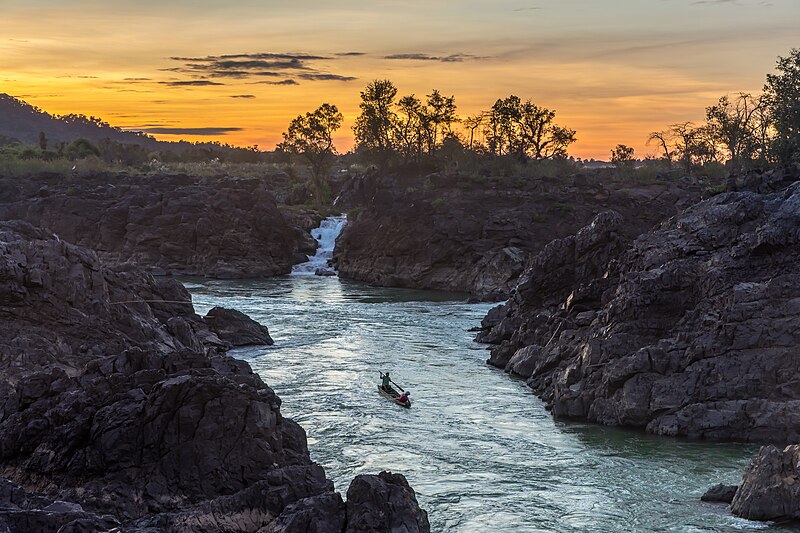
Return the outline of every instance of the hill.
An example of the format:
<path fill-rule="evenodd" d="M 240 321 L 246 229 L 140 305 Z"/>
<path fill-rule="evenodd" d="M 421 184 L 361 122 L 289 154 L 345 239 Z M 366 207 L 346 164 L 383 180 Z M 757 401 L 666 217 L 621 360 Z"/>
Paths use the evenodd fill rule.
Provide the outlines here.
<path fill-rule="evenodd" d="M 38 144 L 40 132 L 44 132 L 51 144 L 59 142 L 70 142 L 81 137 L 94 141 L 105 139 L 111 139 L 122 143 L 137 144 L 152 150 L 165 149 L 175 144 L 159 141 L 148 135 L 138 132 L 126 131 L 110 125 L 99 118 L 75 114 L 59 116 L 48 113 L 22 100 L 0 92 L 0 138 L 7 137 L 17 140 L 25 144 Z"/>

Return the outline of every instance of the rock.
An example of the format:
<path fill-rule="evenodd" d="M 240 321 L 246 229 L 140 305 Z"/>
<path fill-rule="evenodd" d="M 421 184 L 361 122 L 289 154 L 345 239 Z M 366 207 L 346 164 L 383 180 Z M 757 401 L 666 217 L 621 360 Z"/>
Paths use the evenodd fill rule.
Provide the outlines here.
<path fill-rule="evenodd" d="M 322 468 L 310 460 L 304 429 L 280 413 L 280 399 L 245 362 L 226 355 L 227 346 L 193 310 L 189 293 L 174 280 L 153 278 L 129 263 L 107 267 L 89 250 L 66 243 L 49 233 L 19 221 L 0 223 L 0 531 L 91 532 L 110 530 L 141 533 L 168 531 L 179 533 L 291 531 L 342 532 L 346 509 Z M 218 308 L 212 316 L 224 317 L 239 339 L 251 335 L 252 321 L 242 314 Z M 411 514 L 393 519 L 417 521 L 420 512 L 408 506 L 399 511 Z"/>
<path fill-rule="evenodd" d="M 551 181 L 513 177 L 481 178 L 441 173 L 427 176 L 411 175 L 370 175 L 354 179 L 346 185 L 340 197 L 342 203 L 364 207 L 358 216 L 349 221 L 338 240 L 334 254 L 340 276 L 383 286 L 437 289 L 466 292 L 488 302 L 506 299 L 525 268 L 526 260 L 555 238 L 566 237 L 588 223 L 600 212 L 613 209 L 622 214 L 627 222 L 616 230 L 630 241 L 662 218 L 676 213 L 676 205 L 684 205 L 686 199 L 700 199 L 699 186 L 661 182 L 634 186 L 609 175 L 596 175 L 592 181 L 565 176 Z"/>
<path fill-rule="evenodd" d="M 723 193 L 693 206 L 629 243 L 618 228 L 627 224 L 619 213 L 605 212 L 574 235 L 551 242 L 528 263 L 506 305 L 487 316 L 477 339 L 494 345 L 489 363 L 527 377 L 530 385 L 557 418 L 586 420 L 607 425 L 639 427 L 653 434 L 715 440 L 794 442 L 800 440 L 800 387 L 794 377 L 800 365 L 800 335 L 800 181 L 780 192 L 764 194 L 751 192 Z"/>
<path fill-rule="evenodd" d="M 335 271 L 328 268 L 317 268 L 314 273 L 317 276 L 324 276 L 322 277 L 331 276 L 335 276 L 337 275 Z"/>
<path fill-rule="evenodd" d="M 344 533 L 430 533 L 430 528 L 427 513 L 419 507 L 414 492 L 403 475 L 384 471 L 376 475 L 359 475 L 351 483 L 347 493 L 347 527 Z"/>
<path fill-rule="evenodd" d="M 717 484 L 708 489 L 701 497 L 701 501 L 708 502 L 718 502 L 730 504 L 732 501 L 738 489 L 738 485 L 731 485 Z"/>
<path fill-rule="evenodd" d="M 253 345 L 271 345 L 275 343 L 270 336 L 267 327 L 260 324 L 241 312 L 236 310 L 219 307 L 213 307 L 202 319 L 219 338 L 235 347 Z"/>
<path fill-rule="evenodd" d="M 79 179 L 64 177 L 46 184 L 45 194 L 37 193 L 37 178 L 31 178 L 13 195 L 0 201 L 0 220 L 21 219 L 54 232 L 68 242 L 92 248 L 107 262 L 132 261 L 161 275 L 168 273 L 226 278 L 263 277 L 289 273 L 298 256 L 313 252 L 315 245 L 306 230 L 286 222 L 264 180 L 252 178 L 206 178 L 181 175 L 139 176 L 101 174 L 95 177 Z"/>
<path fill-rule="evenodd" d="M 751 520 L 783 520 L 800 518 L 800 445 L 791 445 L 782 450 L 772 445 L 761 447 L 757 456 L 745 470 L 743 480 L 731 504 L 732 514 Z"/>

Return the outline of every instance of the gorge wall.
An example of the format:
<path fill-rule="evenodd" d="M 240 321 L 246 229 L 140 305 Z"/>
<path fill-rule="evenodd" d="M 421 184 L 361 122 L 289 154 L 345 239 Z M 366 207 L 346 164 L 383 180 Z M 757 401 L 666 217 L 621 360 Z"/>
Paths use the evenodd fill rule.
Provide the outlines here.
<path fill-rule="evenodd" d="M 382 176 L 374 174 L 353 180 L 345 186 L 340 197 L 340 204 L 355 206 L 356 216 L 352 216 L 337 243 L 335 258 L 341 276 L 384 286 L 437 289 L 467 292 L 485 299 L 499 299 L 507 297 L 523 270 L 529 255 L 537 252 L 554 238 L 569 235 L 588 222 L 600 211 L 612 208 L 626 216 L 626 224 L 618 231 L 631 240 L 658 222 L 699 199 L 701 191 L 699 186 L 665 181 L 639 185 L 617 179 L 610 173 L 603 176 L 580 175 L 555 179 L 487 178 L 441 174 L 426 176 Z"/>
<path fill-rule="evenodd" d="M 106 261 L 121 262 L 132 261 L 153 271 L 221 278 L 264 277 L 289 273 L 293 264 L 305 261 L 307 254 L 313 254 L 315 245 L 303 225 L 313 224 L 309 217 L 285 216 L 278 207 L 266 179 L 221 177 L 211 178 L 176 175 L 152 176 L 131 176 L 123 174 L 99 174 L 93 177 L 45 176 L 27 179 L 0 178 L 0 220 L 24 220 L 53 232 L 66 241 L 93 249 Z"/>
<path fill-rule="evenodd" d="M 639 427 L 655 434 L 707 439 L 786 442 L 800 441 L 800 386 L 796 380 L 800 359 L 797 349 L 800 337 L 800 181 L 778 192 L 723 193 L 693 206 L 628 244 L 623 235 L 628 219 L 616 211 L 604 212 L 575 234 L 552 242 L 530 261 L 507 303 L 489 312 L 477 340 L 492 344 L 490 363 L 524 378 L 537 395 L 543 398 L 556 417 L 586 420 L 611 425 Z"/>

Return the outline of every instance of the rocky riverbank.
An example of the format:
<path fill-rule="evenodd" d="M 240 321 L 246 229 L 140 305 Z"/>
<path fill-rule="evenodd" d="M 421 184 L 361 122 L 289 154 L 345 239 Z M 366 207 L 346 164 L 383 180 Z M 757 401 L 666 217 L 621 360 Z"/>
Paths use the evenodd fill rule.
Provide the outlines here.
<path fill-rule="evenodd" d="M 609 425 L 640 427 L 653 434 L 705 439 L 787 443 L 800 441 L 800 387 L 795 379 L 800 363 L 798 351 L 800 324 L 800 182 L 780 191 L 723 193 L 693 206 L 628 244 L 622 235 L 629 220 L 614 210 L 602 214 L 574 235 L 551 242 L 529 262 L 509 301 L 486 316 L 478 340 L 492 344 L 490 363 L 524 378 L 558 418 L 582 419 Z"/>
<path fill-rule="evenodd" d="M 399 523 L 409 531 L 429 531 L 428 520 L 403 476 L 388 473 L 365 477 L 371 489 L 363 491 L 364 479 L 353 480 L 346 506 L 321 467 L 310 460 L 303 428 L 280 413 L 280 399 L 245 363 L 224 353 L 229 345 L 206 325 L 225 315 L 224 333 L 252 342 L 254 334 L 267 334 L 240 317 L 217 312 L 205 321 L 194 313 L 189 293 L 175 280 L 151 277 L 130 264 L 104 265 L 92 251 L 66 243 L 48 232 L 21 222 L 0 222 L 0 531 L 81 532 L 85 531 L 176 532 L 327 532 L 396 531 Z"/>
<path fill-rule="evenodd" d="M 68 242 L 94 249 L 105 262 L 133 262 L 154 272 L 227 278 L 263 277 L 290 273 L 293 264 L 305 261 L 307 253 L 313 255 L 315 247 L 307 228 L 317 217 L 292 211 L 284 214 L 277 205 L 268 179 L 221 177 L 211 178 L 180 175 L 137 176 L 102 173 L 92 177 L 44 176 L 22 180 L 6 178 L 0 179 L 0 220 L 23 220 L 52 231 Z"/>
<path fill-rule="evenodd" d="M 505 299 L 513 288 L 529 257 L 553 239 L 573 233 L 603 210 L 614 209 L 625 215 L 626 223 L 618 229 L 621 234 L 631 239 L 700 198 L 702 189 L 691 182 L 659 181 L 647 184 L 625 182 L 609 172 L 595 175 L 579 175 L 554 179 L 491 178 L 444 174 L 421 176 L 390 176 L 370 175 L 352 180 L 342 190 L 339 203 L 354 208 L 357 216 L 352 216 L 337 243 L 335 258 L 341 276 L 384 286 L 438 289 L 467 292 L 485 299 Z"/>

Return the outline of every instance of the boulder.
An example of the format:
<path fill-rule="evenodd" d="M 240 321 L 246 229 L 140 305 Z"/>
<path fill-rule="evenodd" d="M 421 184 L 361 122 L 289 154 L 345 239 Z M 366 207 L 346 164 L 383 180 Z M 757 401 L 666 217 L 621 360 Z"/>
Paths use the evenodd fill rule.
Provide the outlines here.
<path fill-rule="evenodd" d="M 701 497 L 701 501 L 708 502 L 714 502 L 730 504 L 732 501 L 738 489 L 738 485 L 730 485 L 718 484 L 709 488 Z"/>
<path fill-rule="evenodd" d="M 260 324 L 243 313 L 237 310 L 220 307 L 214 307 L 202 318 L 205 323 L 219 338 L 235 347 L 254 345 L 272 345 L 274 342 L 270 336 L 267 327 Z"/>
<path fill-rule="evenodd" d="M 800 445 L 790 445 L 782 450 L 772 445 L 761 447 L 757 456 L 746 469 L 740 486 L 731 504 L 733 514 L 751 520 L 791 520 L 800 519 Z"/>
<path fill-rule="evenodd" d="M 430 528 L 427 513 L 418 506 L 415 493 L 403 475 L 384 471 L 377 475 L 359 475 L 351 483 L 347 492 L 347 525 L 345 533 L 430 533 Z"/>

